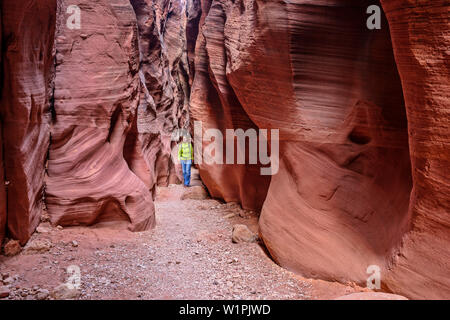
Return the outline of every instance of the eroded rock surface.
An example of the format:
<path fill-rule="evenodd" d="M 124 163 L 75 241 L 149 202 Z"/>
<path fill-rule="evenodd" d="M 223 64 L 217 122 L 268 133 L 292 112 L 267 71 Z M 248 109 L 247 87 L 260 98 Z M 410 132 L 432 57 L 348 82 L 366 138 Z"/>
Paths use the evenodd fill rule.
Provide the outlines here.
<path fill-rule="evenodd" d="M 450 281 L 448 274 L 450 267 L 450 155 L 450 75 L 449 53 L 450 41 L 449 16 L 450 5 L 448 1 L 412 1 L 402 0 L 386 1 L 382 0 L 383 6 L 389 21 L 396 60 L 402 83 L 408 117 L 409 139 L 411 155 L 413 186 L 409 208 L 409 231 L 404 235 L 400 253 L 394 258 L 392 270 L 388 273 L 386 281 L 391 290 L 416 298 L 450 299 Z"/>
<path fill-rule="evenodd" d="M 1 120 L 2 161 L 0 179 L 0 241 L 4 236 L 6 219 L 8 233 L 11 238 L 18 239 L 23 244 L 27 241 L 39 222 L 43 204 L 42 199 L 44 180 L 44 168 L 49 142 L 49 117 L 50 84 L 52 79 L 53 49 L 55 30 L 56 0 L 45 0 L 39 1 L 25 0 L 23 1 L 2 1 L 0 7 L 2 24 L 1 31 L 1 58 L 2 68 L 1 81 L 2 85 L 0 114 Z M 3 190 L 6 182 L 7 193 Z"/>
<path fill-rule="evenodd" d="M 374 1 L 319 1 L 313 4 L 302 0 L 286 2 L 248 0 L 250 1 L 201 0 L 201 16 L 195 51 L 195 74 L 191 97 L 191 110 L 194 119 L 203 121 L 204 128 L 243 128 L 280 129 L 280 170 L 271 180 L 263 180 L 250 164 L 242 168 L 235 165 L 200 165 L 200 173 L 212 196 L 240 202 L 245 206 L 261 207 L 260 234 L 270 253 L 282 266 L 310 277 L 347 282 L 366 283 L 368 265 L 380 266 L 385 287 L 410 297 L 449 297 L 449 283 L 444 274 L 449 268 L 448 195 L 448 126 L 445 115 L 448 99 L 448 3 L 397 1 L 383 3 L 392 29 L 393 49 L 388 22 L 383 14 L 381 31 L 366 28 L 366 8 Z M 433 263 L 431 275 L 426 264 Z"/>
<path fill-rule="evenodd" d="M 140 102 L 138 113 L 137 129 L 144 158 L 150 171 L 148 182 L 151 188 L 155 185 L 165 186 L 178 182 L 181 176 L 179 171 L 171 157 L 172 150 L 177 142 L 172 141 L 172 134 L 178 129 L 187 129 L 189 119 L 188 108 L 189 89 L 188 76 L 189 70 L 187 62 L 185 34 L 186 14 L 183 1 L 165 0 L 154 1 L 150 0 L 130 0 L 136 14 L 139 33 L 139 42 L 141 66 L 139 75 L 141 82 Z"/>
<path fill-rule="evenodd" d="M 125 142 L 133 132 L 130 127 L 135 126 L 140 96 L 138 33 L 135 15 L 132 7 L 128 0 L 106 1 L 62 1 L 58 16 L 56 42 L 56 71 L 54 97 L 54 115 L 52 123 L 52 137 L 50 146 L 46 195 L 47 205 L 52 224 L 64 226 L 78 224 L 89 225 L 103 221 L 120 220 L 128 221 L 130 230 L 144 230 L 154 225 L 154 206 L 149 188 L 133 171 L 133 163 L 140 155 L 137 151 L 124 148 Z M 71 29 L 66 26 L 67 5 L 77 4 L 81 11 L 81 29 Z"/>
<path fill-rule="evenodd" d="M 193 12 L 195 8 L 201 11 L 199 31 L 197 37 L 193 34 L 189 34 L 190 39 L 196 39 L 195 54 L 195 75 L 192 86 L 191 94 L 190 109 L 193 120 L 201 122 L 202 126 L 201 134 L 204 138 L 202 144 L 203 150 L 211 148 L 211 137 L 204 136 L 207 129 L 219 129 L 226 138 L 226 129 L 240 128 L 244 130 L 258 128 L 249 116 L 237 96 L 228 76 L 229 70 L 229 43 L 239 39 L 226 39 L 228 28 L 228 13 L 238 3 L 205 0 L 201 2 L 201 6 L 191 6 Z M 224 164 L 209 164 L 205 158 L 199 167 L 202 180 L 207 186 L 211 196 L 224 199 L 228 202 L 241 202 L 243 208 L 253 210 L 260 210 L 264 201 L 270 181 L 270 176 L 260 176 L 260 165 L 230 164 L 225 164 L 225 154 L 219 149 L 214 153 Z M 225 149 L 226 143 L 224 138 L 222 142 Z M 233 25 L 240 28 L 239 24 Z"/>

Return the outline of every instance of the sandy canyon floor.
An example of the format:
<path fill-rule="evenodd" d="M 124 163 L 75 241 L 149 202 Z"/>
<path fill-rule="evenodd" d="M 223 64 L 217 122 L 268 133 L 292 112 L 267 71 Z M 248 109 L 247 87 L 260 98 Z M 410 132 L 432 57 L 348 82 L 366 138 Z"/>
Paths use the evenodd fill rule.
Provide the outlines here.
<path fill-rule="evenodd" d="M 224 204 L 215 200 L 181 200 L 181 196 L 185 190 L 181 185 L 158 189 L 156 205 L 157 227 L 146 232 L 132 233 L 116 224 L 92 227 L 42 228 L 44 232 L 34 234 L 30 241 L 41 240 L 51 246 L 37 252 L 24 251 L 13 257 L 0 256 L 0 276 L 8 280 L 9 295 L 3 299 L 53 299 L 50 292 L 68 278 L 67 267 L 75 265 L 80 268 L 81 276 L 80 299 L 332 299 L 346 294 L 367 290 L 351 284 L 347 285 L 303 278 L 283 269 L 271 260 L 260 243 L 235 243 L 231 241 L 232 228 L 234 224 L 244 224 L 257 233 L 257 217 L 234 204 Z"/>

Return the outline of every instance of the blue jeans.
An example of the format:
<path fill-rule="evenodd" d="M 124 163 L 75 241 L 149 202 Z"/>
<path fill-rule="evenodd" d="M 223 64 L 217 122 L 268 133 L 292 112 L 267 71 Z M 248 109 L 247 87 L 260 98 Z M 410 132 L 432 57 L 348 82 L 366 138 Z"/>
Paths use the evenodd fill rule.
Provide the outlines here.
<path fill-rule="evenodd" d="M 182 170 L 183 171 L 184 183 L 185 186 L 189 186 L 190 185 L 190 181 L 191 171 L 192 160 L 181 160 Z"/>

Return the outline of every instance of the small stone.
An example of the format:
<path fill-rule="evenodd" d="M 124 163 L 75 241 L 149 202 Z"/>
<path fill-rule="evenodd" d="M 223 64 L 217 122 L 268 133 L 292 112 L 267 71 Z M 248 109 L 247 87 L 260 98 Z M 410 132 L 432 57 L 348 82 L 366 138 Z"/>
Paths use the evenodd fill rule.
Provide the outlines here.
<path fill-rule="evenodd" d="M 36 229 L 36 232 L 41 233 L 47 233 L 51 232 L 51 228 L 49 224 L 45 223 L 41 223 Z"/>
<path fill-rule="evenodd" d="M 36 297 L 37 300 L 46 300 L 48 298 L 50 294 L 48 290 L 44 289 L 39 289 L 37 294 Z"/>
<path fill-rule="evenodd" d="M 63 283 L 53 289 L 51 295 L 54 299 L 61 300 L 75 299 L 79 297 L 81 293 L 80 292 L 79 290 L 65 283 Z"/>
<path fill-rule="evenodd" d="M 14 278 L 12 277 L 8 277 L 5 279 L 3 279 L 3 284 L 5 285 L 9 285 L 13 283 L 14 282 Z"/>
<path fill-rule="evenodd" d="M 63 227 L 60 225 L 59 224 L 56 228 L 56 229 L 61 230 L 63 230 Z"/>
<path fill-rule="evenodd" d="M 75 240 L 74 239 L 71 243 L 73 247 L 78 247 L 78 242 Z"/>
<path fill-rule="evenodd" d="M 9 296 L 10 292 L 9 288 L 5 286 L 0 286 L 0 299 L 3 298 L 5 298 Z"/>
<path fill-rule="evenodd" d="M 52 244 L 49 240 L 45 239 L 36 239 L 31 242 L 25 246 L 24 251 L 24 252 L 28 254 L 37 253 L 42 253 L 50 250 L 53 245 Z"/>
<path fill-rule="evenodd" d="M 245 225 L 241 224 L 237 224 L 233 226 L 232 235 L 232 242 L 236 243 L 243 242 L 254 242 L 257 240 L 257 236 Z"/>
<path fill-rule="evenodd" d="M 4 249 L 4 254 L 7 256 L 14 256 L 20 253 L 22 249 L 20 245 L 19 241 L 15 240 L 10 240 L 5 244 Z"/>

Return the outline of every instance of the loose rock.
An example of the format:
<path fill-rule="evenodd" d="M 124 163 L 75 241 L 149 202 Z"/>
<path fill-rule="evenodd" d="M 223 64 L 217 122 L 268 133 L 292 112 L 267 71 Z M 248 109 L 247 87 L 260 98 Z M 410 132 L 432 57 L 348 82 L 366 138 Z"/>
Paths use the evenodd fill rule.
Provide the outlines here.
<path fill-rule="evenodd" d="M 64 283 L 54 288 L 54 289 L 51 294 L 51 295 L 54 299 L 61 300 L 75 299 L 79 297 L 81 293 L 78 289 L 71 287 L 69 287 L 69 285 L 65 283 Z"/>
<path fill-rule="evenodd" d="M 254 242 L 257 240 L 257 236 L 250 230 L 248 229 L 247 225 L 237 224 L 233 226 L 232 236 L 232 240 L 234 243 L 245 242 Z"/>
<path fill-rule="evenodd" d="M 45 239 L 36 239 L 31 242 L 25 246 L 24 252 L 27 254 L 40 253 L 42 253 L 50 250 L 53 245 L 52 244 L 49 240 Z"/>
<path fill-rule="evenodd" d="M 7 256 L 14 256 L 20 253 L 22 249 L 20 245 L 19 241 L 15 240 L 10 240 L 5 244 L 4 249 L 4 254 Z"/>

